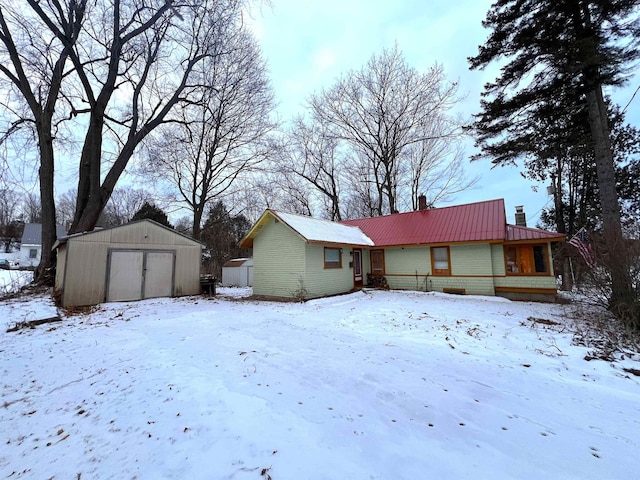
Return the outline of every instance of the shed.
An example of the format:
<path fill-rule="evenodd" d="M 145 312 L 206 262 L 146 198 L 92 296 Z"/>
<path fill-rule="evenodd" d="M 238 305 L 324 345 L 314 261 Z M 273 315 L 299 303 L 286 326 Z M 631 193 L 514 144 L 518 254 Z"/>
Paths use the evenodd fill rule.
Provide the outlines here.
<path fill-rule="evenodd" d="M 239 258 L 227 261 L 222 268 L 222 286 L 229 287 L 233 286 L 240 287 L 253 286 L 253 258 Z"/>
<path fill-rule="evenodd" d="M 144 219 L 112 228 L 71 235 L 58 240 L 53 246 L 57 251 L 57 266 L 55 282 L 56 293 L 64 307 L 90 305 L 106 302 L 139 300 L 149 298 L 200 294 L 200 267 L 203 244 L 152 220 Z"/>

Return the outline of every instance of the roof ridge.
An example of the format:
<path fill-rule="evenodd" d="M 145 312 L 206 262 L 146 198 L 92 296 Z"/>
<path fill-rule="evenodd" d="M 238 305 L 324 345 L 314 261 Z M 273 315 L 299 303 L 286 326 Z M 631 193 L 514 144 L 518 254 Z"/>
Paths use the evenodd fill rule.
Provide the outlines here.
<path fill-rule="evenodd" d="M 439 211 L 452 208 L 457 208 L 485 203 L 500 202 L 504 203 L 504 198 L 497 198 L 495 199 L 472 202 L 456 205 L 451 205 L 428 209 L 394 213 L 394 214 L 381 215 L 373 217 L 364 217 L 356 218 L 352 219 L 342 220 L 338 223 L 353 221 L 367 220 L 371 219 L 382 218 L 405 215 L 418 213 L 428 211 Z"/>

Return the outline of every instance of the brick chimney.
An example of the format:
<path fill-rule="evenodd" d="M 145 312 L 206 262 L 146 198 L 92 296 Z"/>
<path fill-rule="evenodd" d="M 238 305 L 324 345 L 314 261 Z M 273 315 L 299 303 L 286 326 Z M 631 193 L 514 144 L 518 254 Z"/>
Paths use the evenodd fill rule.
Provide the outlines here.
<path fill-rule="evenodd" d="M 516 206 L 515 221 L 516 225 L 525 227 L 527 226 L 526 221 L 526 215 L 523 209 L 523 206 Z"/>
<path fill-rule="evenodd" d="M 418 198 L 418 210 L 425 210 L 427 209 L 427 205 L 426 196 L 424 195 L 420 195 Z"/>

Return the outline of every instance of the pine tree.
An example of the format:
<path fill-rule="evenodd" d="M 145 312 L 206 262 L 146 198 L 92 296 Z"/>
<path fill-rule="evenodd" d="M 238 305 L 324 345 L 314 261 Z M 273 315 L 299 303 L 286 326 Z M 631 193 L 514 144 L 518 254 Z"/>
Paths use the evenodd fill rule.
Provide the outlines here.
<path fill-rule="evenodd" d="M 498 0 L 491 7 L 482 25 L 492 30 L 485 44 L 479 47 L 478 55 L 469 59 L 472 69 L 479 69 L 503 58 L 507 60 L 495 82 L 486 85 L 481 103 L 482 110 L 472 127 L 477 136 L 477 144 L 482 150 L 482 154 L 493 158 L 494 163 L 513 162 L 518 155 L 532 151 L 518 152 L 520 141 L 531 146 L 533 131 L 545 126 L 550 128 L 563 118 L 568 118 L 576 108 L 585 108 L 588 115 L 589 135 L 596 166 L 599 197 L 603 218 L 603 232 L 608 249 L 602 260 L 611 275 L 610 307 L 618 311 L 634 303 L 635 297 L 624 255 L 618 253 L 624 249 L 607 110 L 603 95 L 603 86 L 621 86 L 632 66 L 639 57 L 640 20 L 638 16 L 639 0 Z M 515 146 L 513 152 L 508 149 L 509 144 Z M 541 125 L 540 118 L 547 120 Z M 565 103 L 557 99 L 570 100 Z"/>
<path fill-rule="evenodd" d="M 155 221 L 170 228 L 174 228 L 169 221 L 166 213 L 161 209 L 154 204 L 147 202 L 145 202 L 141 208 L 134 215 L 130 221 L 134 221 L 144 219 L 150 219 Z"/>

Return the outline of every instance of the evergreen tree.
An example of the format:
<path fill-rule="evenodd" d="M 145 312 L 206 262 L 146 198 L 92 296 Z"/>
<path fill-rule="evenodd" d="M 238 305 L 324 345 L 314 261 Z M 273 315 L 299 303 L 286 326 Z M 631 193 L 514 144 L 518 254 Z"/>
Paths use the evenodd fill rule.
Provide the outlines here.
<path fill-rule="evenodd" d="M 578 109 L 583 108 L 587 112 L 589 127 L 589 140 L 596 166 L 599 198 L 602 210 L 603 232 L 608 250 L 603 259 L 611 277 L 610 307 L 618 311 L 633 303 L 635 299 L 625 255 L 619 255 L 624 249 L 607 110 L 602 91 L 603 86 L 618 86 L 624 83 L 625 76 L 639 56 L 640 20 L 638 16 L 639 0 L 498 0 L 491 6 L 483 25 L 492 30 L 485 44 L 479 47 L 478 55 L 469 59 L 472 68 L 482 68 L 499 59 L 507 59 L 498 78 L 484 87 L 482 109 L 472 128 L 477 135 L 477 144 L 482 150 L 482 154 L 493 158 L 494 163 L 503 164 L 533 150 L 517 145 L 535 145 L 536 129 L 554 129 L 557 121 L 565 121 Z"/>
<path fill-rule="evenodd" d="M 245 257 L 249 255 L 249 251 L 245 249 L 240 249 L 239 242 L 250 229 L 251 224 L 247 218 L 240 214 L 232 216 L 222 201 L 217 201 L 210 209 L 201 234 L 201 239 L 205 244 L 207 248 L 208 265 L 205 269 L 219 278 L 221 277 L 222 267 L 228 260 L 235 258 Z"/>
<path fill-rule="evenodd" d="M 142 207 L 135 213 L 131 219 L 131 221 L 139 220 L 144 219 L 150 219 L 155 221 L 170 228 L 174 228 L 169 221 L 167 216 L 165 212 L 154 204 L 145 201 Z"/>

